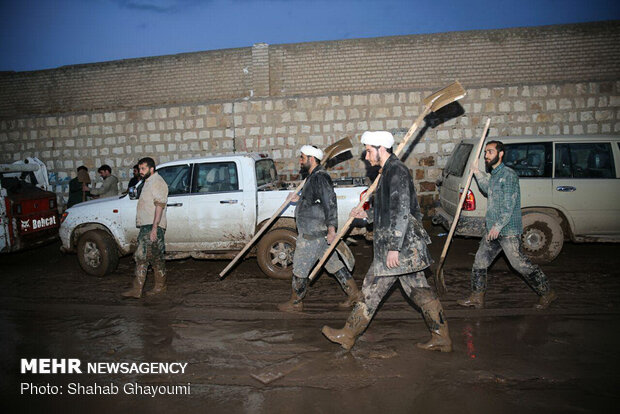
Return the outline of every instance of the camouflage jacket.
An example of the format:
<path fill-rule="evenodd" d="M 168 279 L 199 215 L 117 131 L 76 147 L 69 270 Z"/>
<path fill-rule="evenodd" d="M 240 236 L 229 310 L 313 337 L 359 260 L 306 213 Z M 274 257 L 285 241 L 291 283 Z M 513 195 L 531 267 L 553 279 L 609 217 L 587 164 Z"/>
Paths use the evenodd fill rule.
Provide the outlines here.
<path fill-rule="evenodd" d="M 384 165 L 379 183 L 375 193 L 371 217 L 374 228 L 374 258 L 372 266 L 374 276 L 392 276 L 416 272 L 425 269 L 433 262 L 427 246 L 431 242 L 429 237 L 422 225 L 422 217 L 411 175 L 408 169 L 395 155 L 391 155 Z M 388 251 L 393 250 L 399 251 L 399 267 L 388 270 L 386 263 Z"/>
<path fill-rule="evenodd" d="M 337 208 L 337 199 L 331 178 L 321 165 L 318 165 L 308 177 L 303 189 L 295 210 L 295 218 L 299 235 L 304 235 L 312 237 L 322 237 L 326 235 L 328 226 L 333 226 L 336 230 L 338 225 Z"/>

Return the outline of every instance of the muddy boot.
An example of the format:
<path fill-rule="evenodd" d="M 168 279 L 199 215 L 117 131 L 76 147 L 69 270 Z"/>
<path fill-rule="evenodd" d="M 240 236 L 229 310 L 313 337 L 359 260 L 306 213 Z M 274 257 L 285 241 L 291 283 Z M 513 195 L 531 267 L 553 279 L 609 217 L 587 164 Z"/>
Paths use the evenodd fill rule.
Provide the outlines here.
<path fill-rule="evenodd" d="M 447 322 L 444 317 L 442 306 L 438 298 L 422 304 L 421 308 L 425 321 L 431 333 L 431 338 L 428 342 L 415 344 L 418 348 L 431 351 L 448 352 L 452 352 L 452 342 L 449 335 L 449 331 Z"/>
<path fill-rule="evenodd" d="M 277 305 L 278 310 L 285 312 L 303 312 L 303 305 L 302 298 L 298 296 L 293 288 L 291 296 L 289 300 L 283 303 Z"/>
<path fill-rule="evenodd" d="M 547 309 L 550 305 L 551 303 L 557 299 L 557 295 L 554 290 L 550 290 L 549 292 L 541 296 L 540 297 L 539 301 L 540 302 L 535 305 L 534 306 L 535 309 L 542 310 Z"/>
<path fill-rule="evenodd" d="M 332 342 L 340 344 L 345 350 L 350 350 L 354 345 L 356 340 L 370 323 L 371 317 L 367 312 L 366 305 L 362 302 L 357 302 L 342 329 L 335 329 L 324 325 L 321 332 Z"/>
<path fill-rule="evenodd" d="M 338 304 L 339 308 L 347 309 L 352 307 L 355 303 L 360 301 L 364 298 L 361 292 L 358 288 L 352 276 L 346 267 L 344 267 L 336 272 L 335 275 L 343 290 L 348 296 L 347 300 Z"/>
<path fill-rule="evenodd" d="M 123 297 L 140 299 L 142 295 L 142 291 L 146 278 L 148 268 L 148 264 L 136 264 L 135 276 L 132 288 L 126 291 L 121 294 Z"/>
<path fill-rule="evenodd" d="M 457 304 L 461 306 L 468 307 L 473 307 L 476 309 L 482 309 L 484 306 L 484 292 L 472 292 L 468 298 L 457 300 Z"/>
<path fill-rule="evenodd" d="M 146 295 L 148 297 L 167 292 L 166 277 L 165 272 L 161 269 L 155 269 L 154 274 L 155 284 L 153 289 L 147 292 Z"/>

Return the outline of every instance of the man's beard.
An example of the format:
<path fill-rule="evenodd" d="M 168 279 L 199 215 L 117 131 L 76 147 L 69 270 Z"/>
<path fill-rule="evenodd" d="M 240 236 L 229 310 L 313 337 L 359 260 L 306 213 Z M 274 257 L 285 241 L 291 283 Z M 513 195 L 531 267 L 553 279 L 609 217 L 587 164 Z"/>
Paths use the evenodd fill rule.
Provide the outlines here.
<path fill-rule="evenodd" d="M 148 172 L 143 175 L 141 175 L 141 177 L 142 181 L 146 181 L 151 175 L 151 174 L 152 173 Z"/>
<path fill-rule="evenodd" d="M 493 167 L 499 160 L 499 154 L 497 154 L 494 159 L 493 159 L 490 161 L 486 161 L 486 159 L 485 158 L 485 163 L 486 171 L 490 173 L 492 171 Z"/>
<path fill-rule="evenodd" d="M 300 164 L 300 170 L 299 172 L 302 179 L 306 179 L 309 176 L 310 172 L 310 163 Z"/>

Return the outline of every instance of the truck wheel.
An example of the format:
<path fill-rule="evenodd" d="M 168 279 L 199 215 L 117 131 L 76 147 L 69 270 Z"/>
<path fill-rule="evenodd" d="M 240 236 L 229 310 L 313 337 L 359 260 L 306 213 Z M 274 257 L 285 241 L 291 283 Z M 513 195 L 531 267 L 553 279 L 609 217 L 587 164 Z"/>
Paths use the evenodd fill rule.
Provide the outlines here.
<path fill-rule="evenodd" d="M 82 269 L 87 273 L 94 276 L 101 277 L 113 271 L 117 268 L 119 261 L 119 255 L 114 241 L 107 232 L 100 230 L 91 230 L 82 235 L 79 239 L 77 247 L 77 253 L 79 262 Z"/>
<path fill-rule="evenodd" d="M 523 225 L 522 244 L 524 252 L 534 263 L 548 263 L 554 260 L 559 254 L 563 247 L 564 235 L 561 227 L 557 220 L 548 214 L 534 212 L 523 215 Z"/>
<path fill-rule="evenodd" d="M 261 240 L 257 246 L 257 258 L 258 264 L 261 269 L 267 276 L 277 279 L 290 279 L 292 275 L 293 265 L 293 257 L 296 245 L 296 238 L 297 234 L 294 230 L 286 228 L 279 228 L 269 231 Z"/>

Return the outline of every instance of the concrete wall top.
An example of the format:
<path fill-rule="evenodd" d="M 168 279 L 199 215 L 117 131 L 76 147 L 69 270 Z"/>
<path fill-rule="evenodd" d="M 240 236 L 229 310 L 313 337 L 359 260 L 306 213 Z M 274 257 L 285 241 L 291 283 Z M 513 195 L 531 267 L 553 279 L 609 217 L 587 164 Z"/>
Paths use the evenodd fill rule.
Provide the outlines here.
<path fill-rule="evenodd" d="M 256 97 L 270 97 L 382 91 L 434 89 L 458 78 L 465 87 L 571 81 L 620 80 L 620 21 L 592 23 L 478 31 L 471 31 L 278 45 L 257 44 L 253 47 L 202 52 L 71 66 L 41 71 L 0 73 L 0 118 L 104 110 L 127 109 L 154 106 L 200 103 Z"/>

